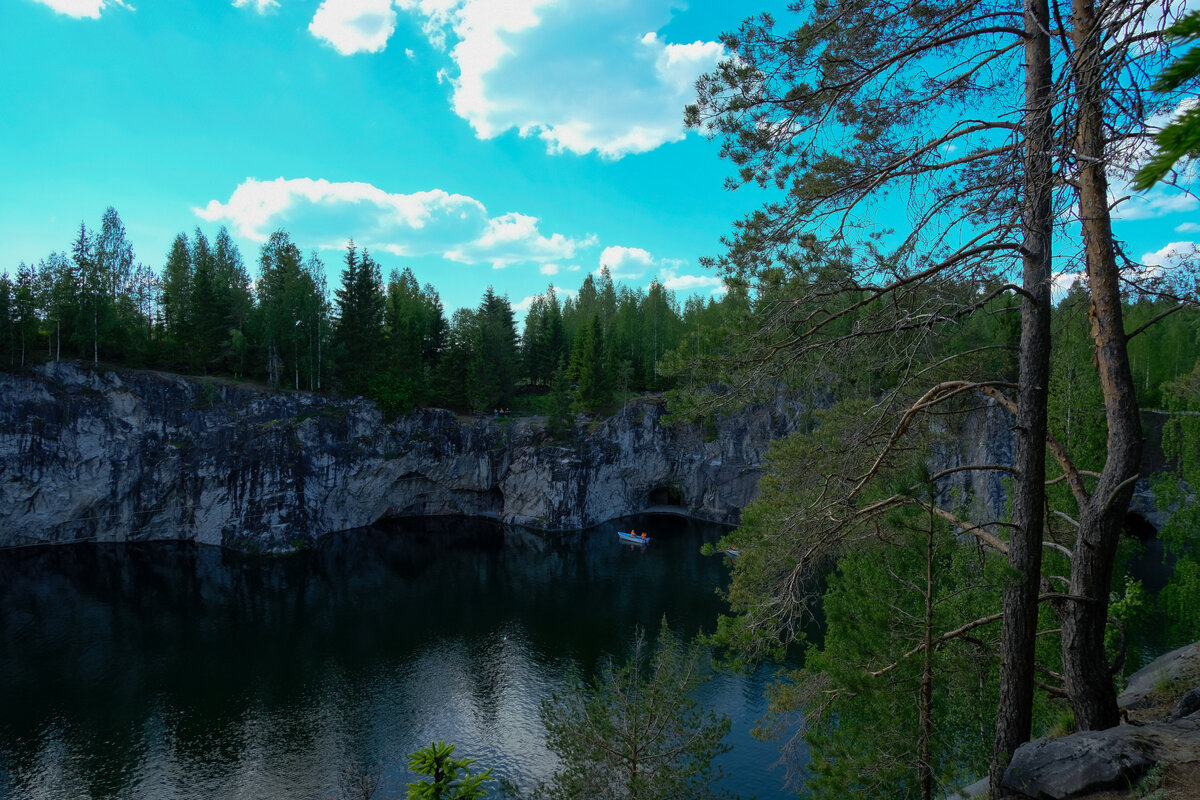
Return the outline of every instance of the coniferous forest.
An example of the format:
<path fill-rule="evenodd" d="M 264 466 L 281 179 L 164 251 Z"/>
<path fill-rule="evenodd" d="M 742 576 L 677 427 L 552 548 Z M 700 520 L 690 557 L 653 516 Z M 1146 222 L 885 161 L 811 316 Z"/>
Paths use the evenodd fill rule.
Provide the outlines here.
<path fill-rule="evenodd" d="M 1148 2 L 857 2 L 798 4 L 790 31 L 763 13 L 720 37 L 726 57 L 700 78 L 684 124 L 716 140 L 734 168 L 727 185 L 764 187 L 773 198 L 735 222 L 709 265 L 725 280 L 723 295 L 680 299 L 657 280 L 644 289 L 620 285 L 604 267 L 567 297 L 550 288 L 518 316 L 508 298 L 487 287 L 475 307 L 446 310 L 435 287 L 351 242 L 342 253 L 303 252 L 286 231 L 273 232 L 255 256 L 240 253 L 227 231 L 179 233 L 160 265 L 139 262 L 115 208 L 61 249 L 0 278 L 0 366 L 16 371 L 59 358 L 259 383 L 277 390 L 368 397 L 390 418 L 424 406 L 542 416 L 555 437 L 643 392 L 666 396 L 672 418 L 707 422 L 742 405 L 785 400 L 802 409 L 800 431 L 772 444 L 755 499 L 735 529 L 707 551 L 736 553 L 725 595 L 730 609 L 703 643 L 734 667 L 786 657 L 793 666 L 771 688 L 767 730 L 803 753 L 807 796 L 934 798 L 987 774 L 995 797 L 1017 747 L 1039 735 L 1111 729 L 1121 723 L 1116 691 L 1146 653 L 1200 639 L 1200 320 L 1194 251 L 1169 268 L 1133 261 L 1114 232 L 1115 186 L 1195 185 L 1197 50 L 1173 65 L 1170 39 L 1200 37 L 1195 12 L 1174 26 Z M 636 707 L 655 693 L 635 694 L 647 655 L 640 637 L 634 664 L 549 705 L 547 727 L 570 768 L 540 792 L 588 798 L 621 783 L 615 768 L 593 774 L 571 760 L 603 765 L 561 720 L 600 720 L 596 730 L 613 731 L 607 711 Z M 1012 436 L 1011 453 L 962 462 L 946 455 L 986 415 Z M 1148 589 L 1137 566 L 1147 539 L 1161 541 L 1167 578 Z M 997 475 L 1001 508 L 970 495 L 960 476 Z M 659 660 L 691 676 L 693 656 L 664 634 Z M 723 729 L 715 723 L 684 784 L 710 767 Z M 1134 510 L 1135 500 L 1169 514 L 1160 531 Z M 1179 117 L 1157 139 L 1147 121 L 1152 110 Z M 622 796 L 700 796 L 688 790 Z M 905 220 L 897 230 L 875 224 L 880 217 Z"/>
<path fill-rule="evenodd" d="M 606 269 L 585 277 L 575 296 L 559 297 L 552 286 L 533 301 L 519 326 L 509 299 L 486 288 L 477 307 L 445 310 L 435 286 L 419 283 L 408 268 L 386 268 L 367 250 L 350 243 L 336 265 L 327 266 L 321 253 L 304 254 L 285 231 L 274 232 L 249 266 L 224 227 L 210 240 L 202 229 L 177 235 L 158 269 L 137 260 L 117 210 L 108 208 L 97 229 L 81 222 L 75 242 L 32 265 L 23 264 L 0 278 L 0 357 L 8 370 L 61 358 L 262 382 L 271 387 L 369 397 L 391 415 L 425 405 L 479 411 L 523 409 L 551 415 L 557 396 L 560 425 L 572 408 L 589 413 L 606 411 L 619 393 L 658 391 L 694 383 L 699 377 L 687 365 L 697 353 L 712 352 L 749 305 L 745 293 L 730 292 L 719 299 L 679 298 L 657 281 L 642 290 L 615 284 Z M 339 269 L 341 279 L 332 287 L 325 276 Z"/>

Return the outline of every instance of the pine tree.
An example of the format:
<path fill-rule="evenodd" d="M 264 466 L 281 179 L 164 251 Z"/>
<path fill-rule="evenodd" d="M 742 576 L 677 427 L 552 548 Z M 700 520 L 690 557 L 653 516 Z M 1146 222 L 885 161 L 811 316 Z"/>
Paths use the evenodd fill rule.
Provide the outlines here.
<path fill-rule="evenodd" d="M 192 340 L 192 265 L 191 248 L 186 234 L 180 233 L 172 242 L 163 271 L 161 295 L 163 336 L 165 340 L 165 356 L 173 366 L 190 347 Z"/>
<path fill-rule="evenodd" d="M 334 329 L 334 343 L 341 384 L 344 391 L 350 394 L 368 394 L 372 379 L 383 365 L 381 357 L 384 340 L 383 322 L 386 304 L 379 267 L 365 249 L 360 256 L 352 240 L 345 255 L 341 289 L 336 290 L 337 317 Z"/>
<path fill-rule="evenodd" d="M 191 334 L 188 352 L 192 367 L 206 373 L 211 365 L 215 364 L 219 354 L 225 323 L 225 296 L 218 281 L 216 258 L 203 231 L 198 226 L 192 235 L 190 252 L 191 260 L 191 281 L 188 318 L 191 322 Z"/>
<path fill-rule="evenodd" d="M 547 733 L 547 745 L 559 758 L 559 767 L 549 781 L 537 787 L 531 797 L 567 800 L 663 800 L 732 797 L 716 785 L 726 777 L 716 761 L 731 748 L 724 741 L 731 727 L 728 717 L 703 710 L 692 695 L 705 676 L 706 654 L 696 642 L 686 647 L 668 630 L 665 619 L 653 648 L 639 629 L 629 659 L 619 668 L 610 662 L 596 680 L 586 683 L 576 675 L 564 691 L 555 693 L 540 707 L 540 716 Z"/>
<path fill-rule="evenodd" d="M 477 312 L 470 366 L 470 393 L 472 404 L 478 408 L 495 410 L 510 408 L 514 396 L 518 365 L 517 341 L 513 312 L 507 297 L 497 296 L 490 285 L 486 290 Z"/>
<path fill-rule="evenodd" d="M 13 340 L 18 356 L 18 365 L 25 368 L 35 346 L 38 328 L 38 317 L 39 297 L 37 277 L 32 267 L 22 262 L 19 266 L 12 301 Z"/>
<path fill-rule="evenodd" d="M 257 286 L 260 299 L 258 313 L 268 379 L 274 385 L 281 385 L 286 374 L 295 388 L 299 387 L 302 358 L 308 353 L 309 342 L 304 331 L 300 330 L 308 304 L 312 303 L 317 290 L 315 283 L 305 270 L 302 254 L 285 231 L 279 230 L 271 235 L 260 252 L 260 274 Z"/>
<path fill-rule="evenodd" d="M 0 364 L 14 365 L 16 363 L 15 330 L 13 319 L 13 284 L 7 272 L 0 275 Z"/>
<path fill-rule="evenodd" d="M 221 298 L 220 305 L 224 312 L 223 326 L 224 330 L 221 342 L 222 352 L 235 375 L 240 375 L 245 369 L 249 346 L 247 335 L 250 318 L 253 312 L 253 300 L 250 287 L 250 280 L 239 250 L 226 229 L 223 225 L 218 232 L 214 245 L 214 268 L 215 282 Z"/>
<path fill-rule="evenodd" d="M 606 368 L 604 337 L 600 315 L 597 311 L 592 317 L 590 324 L 582 328 L 575 340 L 568 375 L 575 381 L 577 402 L 582 409 L 590 413 L 600 412 L 611 400 L 611 388 Z"/>

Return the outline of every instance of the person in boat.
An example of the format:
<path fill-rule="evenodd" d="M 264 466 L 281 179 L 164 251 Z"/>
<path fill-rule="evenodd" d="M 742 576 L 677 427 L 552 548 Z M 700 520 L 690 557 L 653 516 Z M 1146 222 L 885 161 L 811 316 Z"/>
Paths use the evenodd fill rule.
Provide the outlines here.
<path fill-rule="evenodd" d="M 644 540 L 648 539 L 647 538 L 647 535 L 644 531 L 641 535 L 641 539 Z"/>
<path fill-rule="evenodd" d="M 632 529 L 631 529 L 629 533 L 630 537 L 637 537 L 636 531 Z"/>

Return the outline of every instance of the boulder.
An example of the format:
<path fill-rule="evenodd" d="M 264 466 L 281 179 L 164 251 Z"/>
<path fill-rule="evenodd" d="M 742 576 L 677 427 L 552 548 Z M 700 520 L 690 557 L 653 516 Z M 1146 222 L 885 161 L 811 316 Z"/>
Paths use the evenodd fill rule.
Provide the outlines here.
<path fill-rule="evenodd" d="M 1152 707 L 1166 695 L 1177 696 L 1182 689 L 1200 684 L 1200 641 L 1163 655 L 1130 676 L 1125 689 L 1118 697 L 1118 706 L 1133 710 Z"/>
<path fill-rule="evenodd" d="M 1059 800 L 1109 788 L 1130 788 L 1154 764 L 1192 762 L 1200 760 L 1200 718 L 1194 715 L 1175 722 L 1158 722 L 1141 725 L 1122 725 L 1102 731 L 1086 731 L 1059 738 L 1042 738 L 1018 747 L 1003 778 L 1004 788 L 1041 800 Z"/>
<path fill-rule="evenodd" d="M 1200 687 L 1194 687 L 1184 694 L 1177 702 L 1172 712 L 1167 719 L 1168 722 L 1173 722 L 1189 716 L 1200 710 Z"/>

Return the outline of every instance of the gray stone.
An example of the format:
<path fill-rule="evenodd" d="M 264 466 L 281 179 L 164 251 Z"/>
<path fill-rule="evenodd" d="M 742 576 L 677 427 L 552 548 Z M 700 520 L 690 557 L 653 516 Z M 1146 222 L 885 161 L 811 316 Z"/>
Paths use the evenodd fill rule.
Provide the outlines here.
<path fill-rule="evenodd" d="M 1168 719 L 1169 723 L 1191 715 L 1200 710 L 1200 687 L 1195 687 L 1186 692 L 1178 701 Z"/>
<path fill-rule="evenodd" d="M 1122 725 L 1102 731 L 1086 731 L 1059 738 L 1043 738 L 1019 746 L 1001 782 L 1005 788 L 1042 800 L 1057 800 L 1107 788 L 1128 788 L 1136 783 L 1143 773 L 1156 763 L 1174 763 L 1200 760 L 1200 720 L 1190 717 L 1171 723 L 1153 723 L 1145 725 Z"/>
<path fill-rule="evenodd" d="M 990 787 L 990 779 L 986 777 L 961 789 L 957 792 L 946 796 L 943 800 L 975 800 L 978 798 L 987 798 Z"/>
<path fill-rule="evenodd" d="M 647 400 L 632 403 L 618 415 L 578 430 L 567 447 L 550 442 L 541 420 L 462 416 L 444 410 L 424 409 L 388 424 L 367 400 L 333 400 L 305 393 L 263 392 L 154 372 L 90 370 L 66 361 L 41 366 L 33 377 L 0 374 L 0 546 L 43 543 L 177 539 L 256 550 L 287 550 L 331 532 L 368 525 L 384 517 L 427 515 L 499 515 L 512 523 L 542 529 L 576 529 L 647 510 L 658 496 L 671 492 L 677 513 L 732 524 L 754 496 L 769 442 L 796 429 L 802 408 L 780 401 L 717 417 L 715 438 L 698 426 L 661 424 L 663 405 Z"/>
<path fill-rule="evenodd" d="M 1118 705 L 1123 708 L 1134 709 L 1146 708 L 1155 704 L 1164 693 L 1176 693 L 1184 687 L 1195 685 L 1200 679 L 1200 641 L 1163 655 L 1130 676 L 1125 689 L 1118 697 Z"/>
<path fill-rule="evenodd" d="M 1039 799 L 1061 800 L 1083 792 L 1118 786 L 1128 787 L 1154 763 L 1146 749 L 1109 731 L 1122 732 L 1121 727 L 1108 731 L 1079 733 L 1060 738 L 1044 738 L 1019 746 L 1004 774 L 1002 785 L 1006 788 Z"/>
<path fill-rule="evenodd" d="M 715 417 L 715 433 L 698 425 L 662 424 L 665 407 L 650 397 L 635 401 L 610 418 L 578 426 L 567 444 L 550 441 L 543 420 L 458 415 L 446 410 L 424 409 L 390 423 L 365 399 L 333 399 L 301 392 L 269 392 L 148 371 L 98 371 L 70 362 L 50 362 L 28 377 L 0 373 L 0 546 L 81 541 L 186 540 L 250 550 L 284 551 L 334 532 L 368 525 L 387 517 L 434 515 L 501 516 L 512 524 L 546 530 L 578 529 L 648 510 L 665 510 L 732 525 L 755 495 L 769 443 L 800 428 L 807 409 L 802 403 L 783 399 Z M 1011 463 L 1011 421 L 996 404 L 983 399 L 956 430 L 949 430 L 928 456 L 933 471 L 964 464 Z M 944 481 L 943 504 L 973 506 L 986 519 L 1006 505 L 1001 472 L 954 472 Z M 672 506 L 659 507 L 669 493 Z"/>

